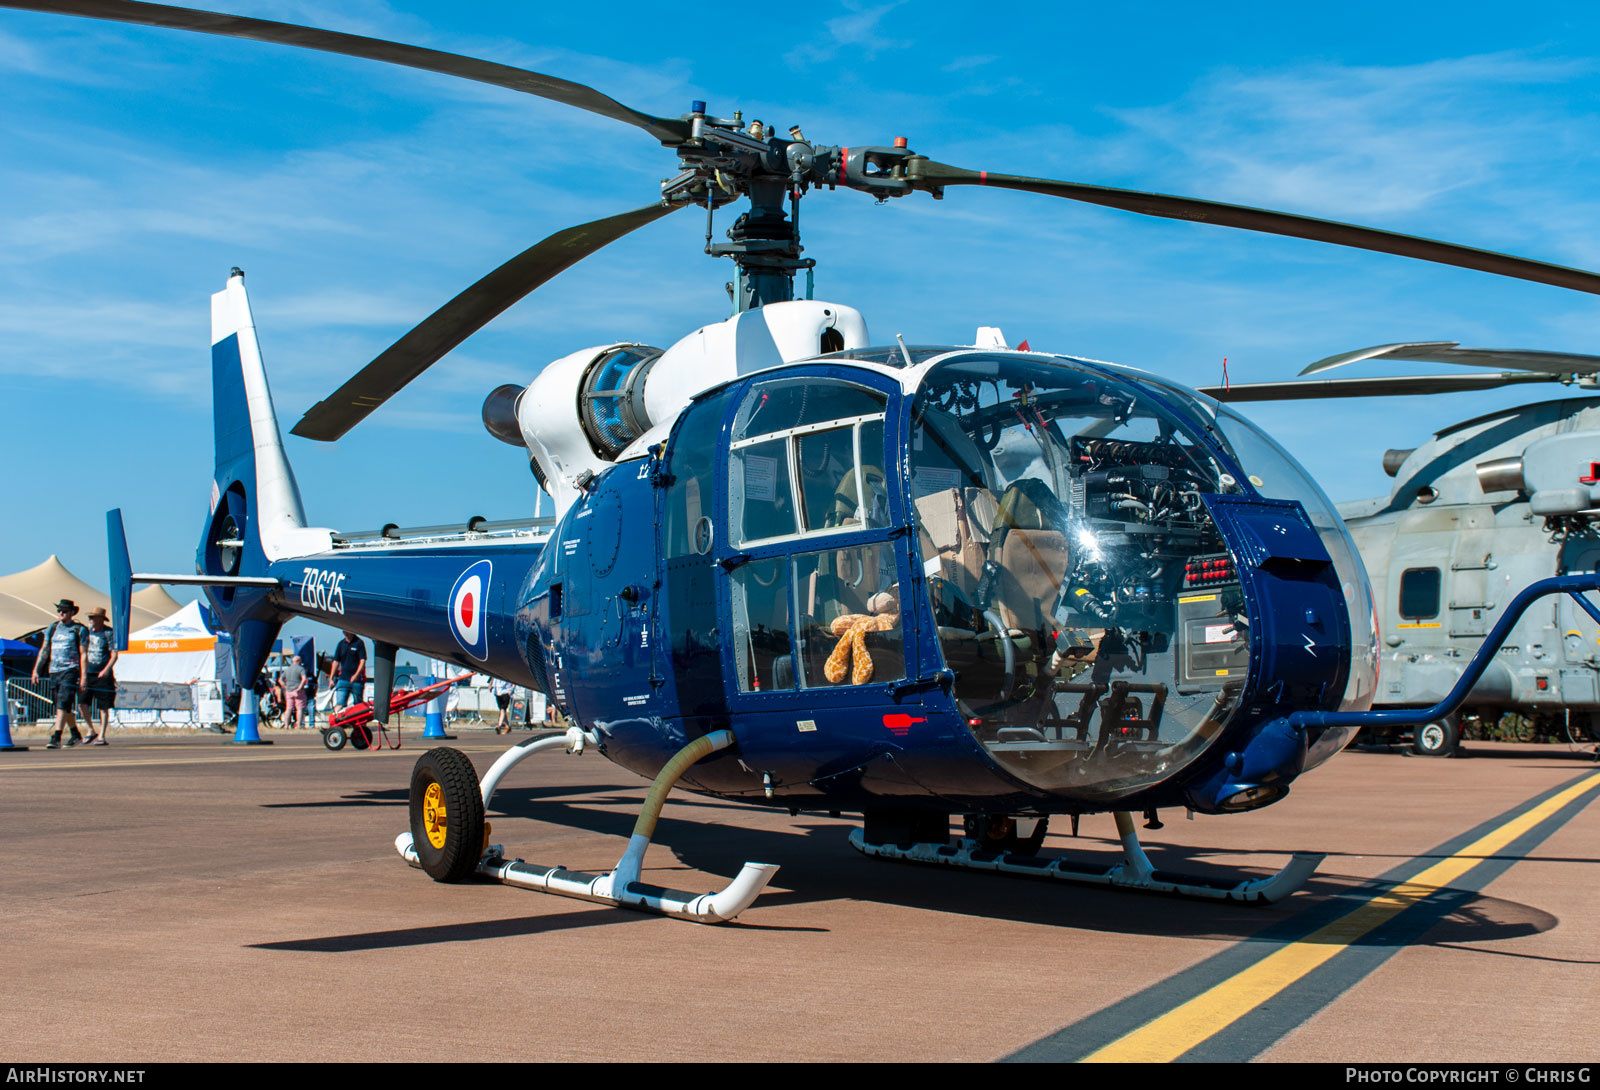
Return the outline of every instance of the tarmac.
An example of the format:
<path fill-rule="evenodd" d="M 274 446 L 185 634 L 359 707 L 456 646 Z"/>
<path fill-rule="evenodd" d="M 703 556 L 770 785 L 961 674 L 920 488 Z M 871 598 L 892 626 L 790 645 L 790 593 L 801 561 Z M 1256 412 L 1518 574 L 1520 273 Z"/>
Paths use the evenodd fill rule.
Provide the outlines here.
<path fill-rule="evenodd" d="M 392 841 L 407 825 L 407 781 L 424 745 L 409 726 L 400 750 L 327 752 L 315 733 L 270 733 L 274 746 L 227 747 L 217 735 L 149 737 L 117 730 L 106 747 L 0 752 L 0 819 L 12 832 L 0 853 L 7 1025 L 0 1025 L 0 1058 L 13 1062 L 294 1061 L 958 1061 L 1126 1059 L 1375 1062 L 1548 1062 L 1593 1060 L 1600 916 L 1600 764 L 1570 747 L 1477 744 L 1459 761 L 1350 750 L 1297 782 L 1287 800 L 1253 814 L 1219 818 L 1163 812 L 1164 829 L 1142 833 L 1156 865 L 1207 873 L 1267 874 L 1298 850 L 1328 854 L 1305 890 L 1271 907 L 1207 903 L 866 859 L 847 846 L 850 820 L 749 808 L 678 793 L 668 800 L 643 878 L 687 891 L 717 889 L 747 860 L 781 864 L 773 885 L 732 925 L 705 926 L 490 884 L 438 885 L 397 857 Z M 530 862 L 603 872 L 619 857 L 647 782 L 593 754 L 556 753 L 520 764 L 494 798 L 492 839 Z M 1045 851 L 1102 860 L 1116 849 L 1110 816 L 1054 822 Z M 503 747 L 492 732 L 470 730 L 454 742 L 484 771 Z"/>

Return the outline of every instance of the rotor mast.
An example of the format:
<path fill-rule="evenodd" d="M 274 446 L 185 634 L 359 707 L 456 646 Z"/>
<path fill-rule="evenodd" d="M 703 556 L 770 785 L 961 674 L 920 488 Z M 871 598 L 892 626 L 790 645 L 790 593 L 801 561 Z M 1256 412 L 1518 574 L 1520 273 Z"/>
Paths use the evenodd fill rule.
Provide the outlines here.
<path fill-rule="evenodd" d="M 783 179 L 763 178 L 752 179 L 747 192 L 751 207 L 737 218 L 727 233 L 730 242 L 709 245 L 708 254 L 732 257 L 738 269 L 734 300 L 738 312 L 772 303 L 794 299 L 794 277 L 797 271 L 815 267 L 814 259 L 802 258 L 797 219 L 785 212 L 784 201 L 790 192 Z"/>
<path fill-rule="evenodd" d="M 691 126 L 689 139 L 674 145 L 685 171 L 662 184 L 662 199 L 669 204 L 694 204 L 708 208 L 707 255 L 730 257 L 739 269 L 734 301 L 737 312 L 793 299 L 795 272 L 814 268 L 815 260 L 803 257 L 797 221 L 800 199 L 812 185 L 861 189 L 881 199 L 912 192 L 905 165 L 911 154 L 903 137 L 896 140 L 894 148 L 813 146 L 795 125 L 784 139 L 757 119 L 746 126 L 740 112 L 726 120 L 707 115 L 705 102 L 696 100 L 684 119 Z M 726 232 L 727 242 L 711 242 L 710 218 L 715 209 L 743 196 L 750 204 Z"/>

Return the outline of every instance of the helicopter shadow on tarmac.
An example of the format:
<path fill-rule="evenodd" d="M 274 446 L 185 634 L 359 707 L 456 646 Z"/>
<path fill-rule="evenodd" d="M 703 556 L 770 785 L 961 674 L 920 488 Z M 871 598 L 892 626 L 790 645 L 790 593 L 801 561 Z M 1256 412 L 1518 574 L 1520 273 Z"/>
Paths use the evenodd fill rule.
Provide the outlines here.
<path fill-rule="evenodd" d="M 1558 742 L 1559 750 L 1547 745 L 1525 744 L 1515 747 L 1500 745 L 1489 749 L 1464 741 L 1455 753 L 1451 754 L 1448 759 L 1484 759 L 1498 761 L 1518 761 L 1521 767 L 1535 770 L 1566 769 L 1570 762 L 1592 763 L 1599 759 L 1593 742 L 1571 743 Z M 1350 752 L 1356 752 L 1405 758 L 1431 760 L 1413 752 L 1408 746 L 1396 743 L 1358 743 L 1350 747 Z"/>
<path fill-rule="evenodd" d="M 1563 746 L 1559 752 L 1537 754 L 1531 759 L 1542 761 L 1537 764 L 1530 764 L 1530 754 L 1525 750 L 1503 748 L 1499 749 L 1486 749 L 1475 747 L 1466 747 L 1456 755 L 1456 759 L 1484 759 L 1496 761 L 1519 761 L 1519 768 L 1529 770 L 1566 770 L 1571 762 L 1594 763 L 1596 758 L 1594 749 Z"/>
<path fill-rule="evenodd" d="M 646 919 L 641 915 L 596 905 L 577 911 L 558 914 L 519 916 L 496 919 L 324 936 L 249 944 L 249 949 L 318 953 L 349 953 L 377 950 L 399 949 L 457 942 L 514 938 Z"/>
<path fill-rule="evenodd" d="M 409 789 L 403 788 L 360 790 L 341 795 L 338 799 L 280 803 L 261 803 L 262 809 L 332 809 L 356 807 L 385 806 L 407 807 L 409 803 Z M 533 799 L 562 795 L 581 794 L 614 790 L 615 784 L 596 784 L 592 785 L 566 785 L 544 788 L 529 788 L 524 793 Z"/>
<path fill-rule="evenodd" d="M 1319 873 L 1302 892 L 1275 906 L 1189 901 L 1177 912 L 1174 899 L 865 858 L 847 846 L 847 825 L 796 820 L 792 831 L 677 819 L 664 814 L 658 827 L 656 843 L 669 847 L 685 869 L 711 874 L 733 874 L 745 860 L 781 863 L 777 887 L 757 904 L 802 904 L 844 899 L 1082 930 L 1204 939 L 1269 940 L 1303 916 L 1338 915 L 1371 896 L 1383 884 L 1353 876 Z M 1429 938 L 1457 943 L 1501 940 L 1549 931 L 1560 921 L 1538 908 L 1454 889 L 1441 898 Z M 492 808 L 508 819 L 522 818 L 616 836 L 620 845 L 632 831 L 634 800 L 621 795 L 569 801 L 540 789 L 501 789 Z M 1156 844 L 1145 847 L 1157 869 L 1171 866 L 1203 877 L 1238 878 L 1237 867 L 1206 865 L 1208 849 L 1170 848 Z M 525 851 L 538 862 L 538 843 L 517 844 L 507 821 L 495 833 L 513 856 Z M 1092 861 L 1116 860 L 1115 839 L 1086 837 Z M 748 812 L 748 808 L 714 801 L 677 799 L 671 807 Z M 1284 853 L 1226 850 L 1226 855 L 1263 854 L 1280 864 Z M 1364 942 L 1385 944 L 1380 934 Z"/>
<path fill-rule="evenodd" d="M 758 907 L 854 900 L 968 916 L 1097 932 L 1268 943 L 1299 937 L 1370 898 L 1384 883 L 1349 875 L 1318 873 L 1302 892 L 1275 906 L 1190 901 L 1177 910 L 1176 899 L 868 859 L 847 846 L 848 824 L 797 818 L 791 831 L 719 823 L 715 811 L 750 814 L 750 807 L 712 800 L 678 798 L 659 822 L 656 843 L 671 850 L 680 867 L 655 868 L 655 880 L 692 887 L 694 879 L 665 877 L 664 870 L 731 875 L 746 860 L 779 862 L 782 881 L 761 898 Z M 543 862 L 537 829 L 521 827 L 524 820 L 617 838 L 618 851 L 632 831 L 637 797 L 616 793 L 616 784 L 501 788 L 489 815 L 498 825 L 494 839 L 505 843 L 508 853 Z M 253 944 L 261 949 L 335 953 L 506 938 L 646 920 L 647 916 L 621 909 L 587 905 L 574 911 L 542 912 L 521 916 Z M 1460 948 L 1547 932 L 1560 921 L 1535 907 L 1453 888 L 1435 898 L 1427 909 L 1435 918 L 1424 935 L 1397 939 L 1378 932 L 1365 937 L 1357 945 L 1429 944 Z M 1145 848 L 1158 869 L 1171 865 L 1204 877 L 1239 877 L 1236 866 L 1209 866 L 1204 857 L 1225 850 L 1150 844 Z M 402 807 L 408 802 L 405 789 L 355 791 L 338 799 L 262 805 L 273 808 Z M 1084 835 L 1089 851 L 1067 853 L 1099 861 L 1116 859 L 1116 840 Z M 725 926 L 741 929 L 827 933 L 828 928 L 769 924 L 743 918 Z M 1228 856 L 1261 854 L 1280 861 L 1284 853 L 1228 848 Z M 697 810 L 711 822 L 669 816 L 672 809 Z"/>

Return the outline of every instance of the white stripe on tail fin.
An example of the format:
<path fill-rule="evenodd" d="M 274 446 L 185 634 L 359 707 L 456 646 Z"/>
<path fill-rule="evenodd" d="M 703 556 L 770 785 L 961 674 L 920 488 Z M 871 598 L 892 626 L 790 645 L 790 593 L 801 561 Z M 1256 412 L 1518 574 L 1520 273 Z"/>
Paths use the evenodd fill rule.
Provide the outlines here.
<path fill-rule="evenodd" d="M 234 268 L 224 290 L 211 296 L 214 405 L 216 445 L 215 481 L 222 488 L 232 479 L 248 481 L 253 474 L 255 516 L 253 529 L 269 562 L 331 549 L 331 530 L 307 527 L 302 500 L 283 447 L 241 271 Z"/>

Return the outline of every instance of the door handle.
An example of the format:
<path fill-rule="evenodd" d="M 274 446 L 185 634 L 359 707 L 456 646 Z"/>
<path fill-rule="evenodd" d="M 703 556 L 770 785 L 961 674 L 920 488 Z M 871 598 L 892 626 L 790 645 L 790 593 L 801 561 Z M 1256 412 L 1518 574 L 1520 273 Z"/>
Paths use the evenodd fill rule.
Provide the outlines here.
<path fill-rule="evenodd" d="M 918 678 L 892 683 L 885 689 L 891 699 L 898 699 L 902 694 L 938 688 L 948 691 L 952 688 L 955 678 L 954 671 L 945 667 L 934 674 Z"/>

